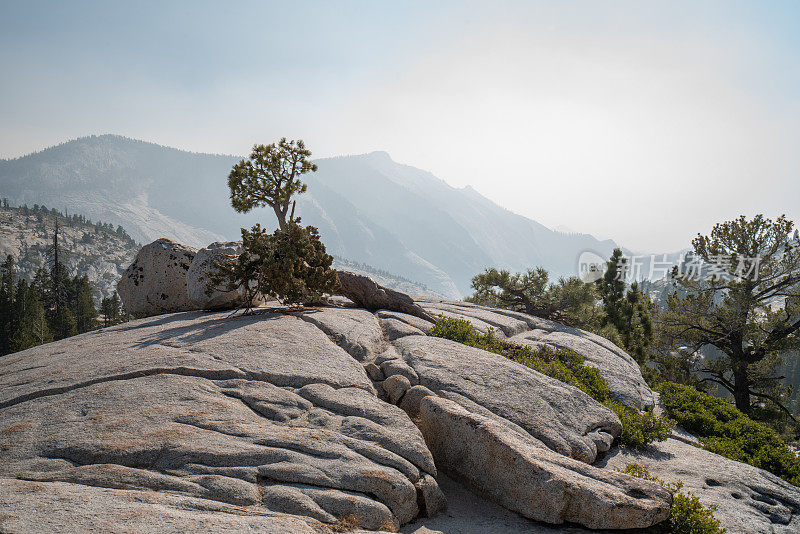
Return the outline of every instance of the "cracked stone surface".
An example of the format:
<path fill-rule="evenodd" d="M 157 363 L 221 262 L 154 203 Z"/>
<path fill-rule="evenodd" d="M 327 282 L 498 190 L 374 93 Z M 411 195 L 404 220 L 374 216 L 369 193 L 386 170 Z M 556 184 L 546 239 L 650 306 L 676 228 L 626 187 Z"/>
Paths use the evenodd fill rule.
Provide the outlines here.
<path fill-rule="evenodd" d="M 516 343 L 534 346 L 544 344 L 559 349 L 570 349 L 584 357 L 589 365 L 596 366 L 608 383 L 612 397 L 622 403 L 644 409 L 651 409 L 654 405 L 653 393 L 646 383 L 635 360 L 624 351 L 605 338 L 589 332 L 544 319 L 517 312 L 486 307 L 464 302 L 440 301 L 430 299 L 420 302 L 420 306 L 433 315 L 441 315 L 468 320 L 480 331 L 485 333 L 489 328 L 493 328 L 497 336 Z"/>
<path fill-rule="evenodd" d="M 526 516 L 553 523 L 574 521 L 595 527 L 614 521 L 617 527 L 646 525 L 658 519 L 667 499 L 650 485 L 587 464 L 596 462 L 620 428 L 616 416 L 578 390 L 494 354 L 425 335 L 432 323 L 416 316 L 382 310 L 375 313 L 355 308 L 309 308 L 249 315 L 185 312 L 144 319 L 8 355 L 0 363 L 0 531 L 36 532 L 49 525 L 49 530 L 124 530 L 123 525 L 144 532 L 327 532 L 337 524 L 388 532 L 435 514 L 447 504 L 435 478 L 439 467 L 469 482 L 471 488 Z M 481 328 L 495 328 L 508 338 L 530 339 L 539 320 L 500 310 L 450 303 L 420 301 L 426 311 L 466 317 Z M 782 501 L 769 512 L 773 518 L 794 518 L 792 509 Z M 514 504 L 505 494 L 520 476 L 528 482 L 515 490 Z M 772 506 L 764 498 L 747 504 L 752 510 Z M 601 505 L 605 500 L 621 505 L 609 513 Z M 429 405 L 447 406 L 435 418 Z M 638 487 L 640 499 L 629 499 L 632 485 Z M 574 532 L 574 527 L 562 526 L 548 532 Z M 619 358 L 612 349 L 594 356 Z M 627 372 L 613 361 L 604 368 Z M 614 461 L 622 456 L 613 448 L 609 455 Z M 494 476 L 479 476 L 492 465 Z"/>
<path fill-rule="evenodd" d="M 403 360 L 419 375 L 419 384 L 440 396 L 453 400 L 471 412 L 512 423 L 519 433 L 533 437 L 543 446 L 561 454 L 587 462 L 594 462 L 598 453 L 598 443 L 611 442 L 621 431 L 621 424 L 614 413 L 578 389 L 495 354 L 447 340 L 424 336 L 408 336 L 394 343 Z"/>
<path fill-rule="evenodd" d="M 300 318 L 318 327 L 331 337 L 335 342 L 360 362 L 372 360 L 384 349 L 387 343 L 384 339 L 384 335 L 377 318 L 369 311 L 362 309 L 340 308 L 314 308 L 295 314 Z"/>
<path fill-rule="evenodd" d="M 0 531 L 21 534 L 37 534 L 43 532 L 88 532 L 162 534 L 175 534 L 189 532 L 250 532 L 258 534 L 329 534 L 333 532 L 324 525 L 311 519 L 172 494 L 116 489 L 58 482 L 46 483 L 0 478 Z"/>
<path fill-rule="evenodd" d="M 549 450 L 530 437 L 507 429 L 498 421 L 472 413 L 455 402 L 440 397 L 430 396 L 422 400 L 420 407 L 420 425 L 427 442 L 440 466 L 458 474 L 470 484 L 480 488 L 497 502 L 530 518 L 556 524 L 567 522 L 578 523 L 593 529 L 622 528 L 645 528 L 667 519 L 672 498 L 668 491 L 656 484 L 608 470 L 599 469 Z"/>
<path fill-rule="evenodd" d="M 272 314 L 232 317 L 225 314 L 184 313 L 142 320 L 36 348 L 4 358 L 0 383 L 0 476 L 35 481 L 42 484 L 63 483 L 95 487 L 177 493 L 199 499 L 306 517 L 329 524 L 351 517 L 362 528 L 395 530 L 418 515 L 418 485 L 425 474 L 436 475 L 435 466 L 419 430 L 401 409 L 379 399 L 361 364 L 314 325 L 292 315 Z"/>
<path fill-rule="evenodd" d="M 608 456 L 598 464 L 603 467 L 621 469 L 629 463 L 635 463 L 645 466 L 652 474 L 668 482 L 683 481 L 683 492 L 693 492 L 704 504 L 719 506 L 715 516 L 730 533 L 756 533 L 787 534 L 800 532 L 800 489 L 761 469 L 725 458 L 687 443 L 675 439 L 653 444 L 647 451 L 634 451 L 622 449 L 612 449 Z"/>
<path fill-rule="evenodd" d="M 267 381 L 277 386 L 298 387 L 317 382 L 325 383 L 335 387 L 358 387 L 372 392 L 373 387 L 359 363 L 334 343 L 318 328 L 295 317 L 279 314 L 228 317 L 228 312 L 211 314 L 188 313 L 160 316 L 85 334 L 4 357 L 3 373 L 0 377 L 0 407 L 9 406 L 33 397 L 59 393 L 98 381 L 121 380 L 145 374 L 176 374 L 193 375 L 211 379 L 230 379 L 237 378 Z"/>

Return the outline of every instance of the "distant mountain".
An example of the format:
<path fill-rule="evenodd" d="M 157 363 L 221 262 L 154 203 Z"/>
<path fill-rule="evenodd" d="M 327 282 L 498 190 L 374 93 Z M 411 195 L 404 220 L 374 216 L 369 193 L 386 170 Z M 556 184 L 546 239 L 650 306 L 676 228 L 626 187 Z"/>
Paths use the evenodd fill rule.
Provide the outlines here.
<path fill-rule="evenodd" d="M 161 237 L 168 237 L 195 247 L 223 238 L 222 233 L 211 230 L 212 225 L 192 224 L 203 209 L 203 204 L 215 195 L 225 195 L 219 203 L 226 203 L 227 191 L 223 178 L 237 158 L 191 153 L 117 136 L 105 135 L 88 137 L 64 143 L 27 156 L 11 160 L 0 160 L 0 194 L 16 205 L 39 203 L 54 208 L 82 214 L 92 219 L 122 224 L 136 240 L 146 243 Z"/>
<path fill-rule="evenodd" d="M 470 293 L 470 278 L 485 268 L 494 266 L 518 270 L 541 264 L 555 275 L 574 275 L 579 254 L 589 249 L 607 258 L 616 245 L 612 240 L 600 241 L 589 235 L 557 232 L 498 206 L 471 188 L 455 189 L 426 171 L 394 162 L 385 151 L 317 160 L 318 172 L 305 178 L 309 191 L 299 198 L 297 211 L 305 223 L 318 226 L 330 253 L 422 283 L 435 292 L 452 297 Z M 123 225 L 137 241 L 146 242 L 165 236 L 198 248 L 214 240 L 239 238 L 239 228 L 259 222 L 272 226 L 274 214 L 262 209 L 244 215 L 235 213 L 229 204 L 226 176 L 239 157 L 192 153 L 113 135 L 80 138 L 21 158 L 0 161 L 0 194 L 17 204 L 40 204 L 82 213 L 90 217 Z"/>

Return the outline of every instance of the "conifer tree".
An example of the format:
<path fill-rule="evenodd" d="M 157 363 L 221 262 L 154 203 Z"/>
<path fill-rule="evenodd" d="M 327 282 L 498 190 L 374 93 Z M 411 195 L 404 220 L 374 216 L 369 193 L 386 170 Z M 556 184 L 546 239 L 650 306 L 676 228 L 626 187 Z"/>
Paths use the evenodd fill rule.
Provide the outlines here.
<path fill-rule="evenodd" d="M 592 285 L 585 283 L 576 277 L 559 278 L 557 283 L 550 283 L 548 271 L 541 266 L 522 273 L 512 273 L 506 270 L 488 269 L 472 278 L 471 284 L 475 292 L 467 301 L 485 305 L 509 309 L 561 322 L 575 327 L 588 328 L 595 322 L 595 307 L 596 294 Z"/>
<path fill-rule="evenodd" d="M 285 230 L 288 222 L 294 222 L 294 203 L 291 197 L 306 191 L 307 186 L 300 181 L 300 175 L 317 170 L 317 166 L 309 160 L 310 152 L 302 140 L 288 141 L 283 137 L 277 144 L 255 145 L 249 158 L 241 161 L 234 166 L 229 175 L 228 181 L 232 206 L 237 211 L 245 213 L 259 206 L 270 206 L 275 213 L 281 230 Z M 289 214 L 290 201 L 293 208 Z"/>
<path fill-rule="evenodd" d="M 235 164 L 228 177 L 231 202 L 235 210 L 245 213 L 257 207 L 270 206 L 277 217 L 279 228 L 271 235 L 257 223 L 250 231 L 242 228 L 243 251 L 236 260 L 216 263 L 217 272 L 211 276 L 207 289 L 208 295 L 216 290 L 241 292 L 245 306 L 249 308 L 255 295 L 271 295 L 287 303 L 317 302 L 325 294 L 333 293 L 340 287 L 336 272 L 331 266 L 333 258 L 327 254 L 316 227 L 299 227 L 300 218 L 294 218 L 295 204 L 292 197 L 305 191 L 307 186 L 300 181 L 300 176 L 318 169 L 309 159 L 311 154 L 302 141 L 288 141 L 284 137 L 276 144 L 254 146 L 250 158 Z"/>
<path fill-rule="evenodd" d="M 9 254 L 0 268 L 0 354 L 6 354 L 10 352 L 11 346 L 11 338 L 16 328 L 14 308 L 14 304 L 16 277 L 16 271 L 13 257 Z"/>
<path fill-rule="evenodd" d="M 101 302 L 101 312 L 103 316 L 103 326 L 107 327 L 115 325 L 120 323 L 124 320 L 122 312 L 120 298 L 116 292 L 110 297 L 104 297 Z"/>
<path fill-rule="evenodd" d="M 48 252 L 51 259 L 50 282 L 48 305 L 50 329 L 54 339 L 58 340 L 78 334 L 77 326 L 74 316 L 67 304 L 67 286 L 69 282 L 65 267 L 60 258 L 59 233 L 59 226 L 56 220 L 53 238 L 53 243 Z"/>
<path fill-rule="evenodd" d="M 77 333 L 83 333 L 97 328 L 97 311 L 95 307 L 88 275 L 80 276 L 76 276 L 70 281 L 69 302 L 71 312 L 75 318 Z"/>
<path fill-rule="evenodd" d="M 681 272 L 676 267 L 672 277 L 682 290 L 669 296 L 663 322 L 668 332 L 689 347 L 684 354 L 693 359 L 697 352 L 708 347 L 715 347 L 724 356 L 712 361 L 701 360 L 706 380 L 717 384 L 733 394 L 736 408 L 748 415 L 753 412 L 755 398 L 761 403 L 771 403 L 795 420 L 784 404 L 788 394 L 775 370 L 781 363 L 780 353 L 800 349 L 800 239 L 794 229 L 794 224 L 783 215 L 772 221 L 760 214 L 750 219 L 744 216 L 715 225 L 709 235 L 698 234 L 692 243 L 696 257 L 701 260 L 702 270 Z"/>
<path fill-rule="evenodd" d="M 603 314 L 600 327 L 611 326 L 619 337 L 619 343 L 642 365 L 647 361 L 648 349 L 653 339 L 653 328 L 651 316 L 652 305 L 647 296 L 642 293 L 637 282 L 633 282 L 630 287 L 626 289 L 627 260 L 620 249 L 616 248 L 607 264 L 607 269 L 603 277 L 596 282 L 602 302 Z"/>
<path fill-rule="evenodd" d="M 16 312 L 18 316 L 18 325 L 12 337 L 11 344 L 11 351 L 15 352 L 49 342 L 53 340 L 45 314 L 45 310 L 42 304 L 42 296 L 34 285 L 29 285 L 24 279 L 19 281 L 17 288 Z"/>

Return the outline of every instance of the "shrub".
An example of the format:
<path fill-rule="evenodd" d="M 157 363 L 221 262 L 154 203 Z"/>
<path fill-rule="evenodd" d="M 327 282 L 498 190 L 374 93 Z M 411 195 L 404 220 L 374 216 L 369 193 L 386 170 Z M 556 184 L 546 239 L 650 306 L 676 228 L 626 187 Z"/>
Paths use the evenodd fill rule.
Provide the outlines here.
<path fill-rule="evenodd" d="M 242 229 L 243 251 L 235 260 L 215 263 L 217 271 L 209 276 L 208 292 L 221 287 L 228 291 L 241 290 L 245 296 L 245 302 L 250 303 L 256 295 L 271 295 L 289 304 L 319 301 L 325 293 L 333 293 L 338 287 L 338 278 L 335 270 L 331 268 L 333 257 L 327 254 L 315 227 L 309 226 L 304 228 L 293 222 L 288 222 L 284 230 L 279 229 L 270 235 L 257 224 L 250 230 Z"/>
<path fill-rule="evenodd" d="M 800 487 L 800 459 L 787 447 L 774 430 L 749 418 L 726 401 L 700 392 L 691 387 L 673 383 L 665 383 L 660 386 L 661 400 L 666 411 L 685 429 L 698 435 L 703 448 L 731 459 L 752 465 L 766 470 L 795 485 Z"/>
<path fill-rule="evenodd" d="M 440 337 L 499 354 L 548 376 L 577 387 L 597 401 L 603 403 L 617 414 L 624 427 L 619 441 L 627 447 L 640 449 L 654 441 L 667 439 L 675 424 L 664 416 L 656 416 L 651 413 L 641 413 L 637 410 L 610 401 L 608 384 L 597 368 L 585 365 L 585 359 L 574 351 L 563 349 L 555 349 L 546 345 L 531 347 L 497 339 L 491 330 L 486 335 L 476 331 L 468 320 L 440 317 L 428 335 Z"/>
<path fill-rule="evenodd" d="M 605 404 L 614 411 L 622 423 L 623 429 L 619 439 L 621 444 L 627 447 L 640 450 L 655 441 L 662 441 L 668 438 L 675 426 L 675 422 L 664 416 L 657 416 L 651 412 L 644 412 L 616 403 L 611 402 Z"/>
<path fill-rule="evenodd" d="M 609 394 L 608 384 L 596 368 L 584 366 L 585 359 L 573 351 L 561 349 L 557 350 L 545 345 L 531 347 L 497 339 L 491 329 L 485 334 L 476 331 L 469 321 L 465 320 L 440 316 L 428 335 L 448 339 L 498 354 L 566 383 L 577 387 L 599 402 L 606 402 Z"/>
<path fill-rule="evenodd" d="M 684 486 L 681 481 L 668 483 L 651 474 L 646 468 L 638 464 L 630 463 L 624 468 L 618 471 L 629 475 L 658 483 L 663 487 L 673 493 L 673 502 L 671 507 L 669 519 L 652 530 L 666 534 L 724 534 L 727 529 L 721 528 L 720 521 L 715 518 L 713 514 L 717 509 L 715 505 L 704 506 L 698 498 L 692 493 L 685 494 L 678 491 Z"/>
<path fill-rule="evenodd" d="M 438 337 L 447 339 L 471 346 L 478 346 L 480 343 L 480 335 L 473 327 L 469 321 L 452 318 L 446 318 L 440 317 L 431 329 L 429 333 L 430 336 Z"/>
<path fill-rule="evenodd" d="M 606 381 L 596 367 L 586 366 L 584 358 L 575 352 L 567 349 L 555 349 L 546 345 L 540 345 L 536 348 L 524 347 L 528 349 L 527 353 L 518 355 L 512 359 L 542 373 L 577 387 L 597 401 L 603 403 L 609 399 L 610 392 Z"/>
<path fill-rule="evenodd" d="M 669 521 L 669 533 L 674 534 L 721 534 L 728 531 L 720 526 L 720 522 L 713 515 L 717 508 L 715 505 L 704 506 L 699 499 L 692 493 L 678 493 L 674 495 Z"/>

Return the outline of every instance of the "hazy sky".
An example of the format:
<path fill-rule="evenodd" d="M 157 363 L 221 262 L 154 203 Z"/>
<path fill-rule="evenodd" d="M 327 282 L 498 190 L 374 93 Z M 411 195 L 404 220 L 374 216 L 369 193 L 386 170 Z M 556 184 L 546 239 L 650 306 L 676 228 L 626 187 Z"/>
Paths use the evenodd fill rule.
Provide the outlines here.
<path fill-rule="evenodd" d="M 578 2 L 564 1 L 538 2 L 344 2 L 45 2 L 0 0 L 0 157 L 15 157 L 68 139 L 91 134 L 115 133 L 195 151 L 245 154 L 254 142 L 269 142 L 283 136 L 305 139 L 317 157 L 387 150 L 395 160 L 429 170 L 455 187 L 470 185 L 499 204 L 551 227 L 562 225 L 641 250 L 662 251 L 683 248 L 698 231 L 707 232 L 715 222 L 743 214 L 788 215 L 800 223 L 800 2 Z"/>

